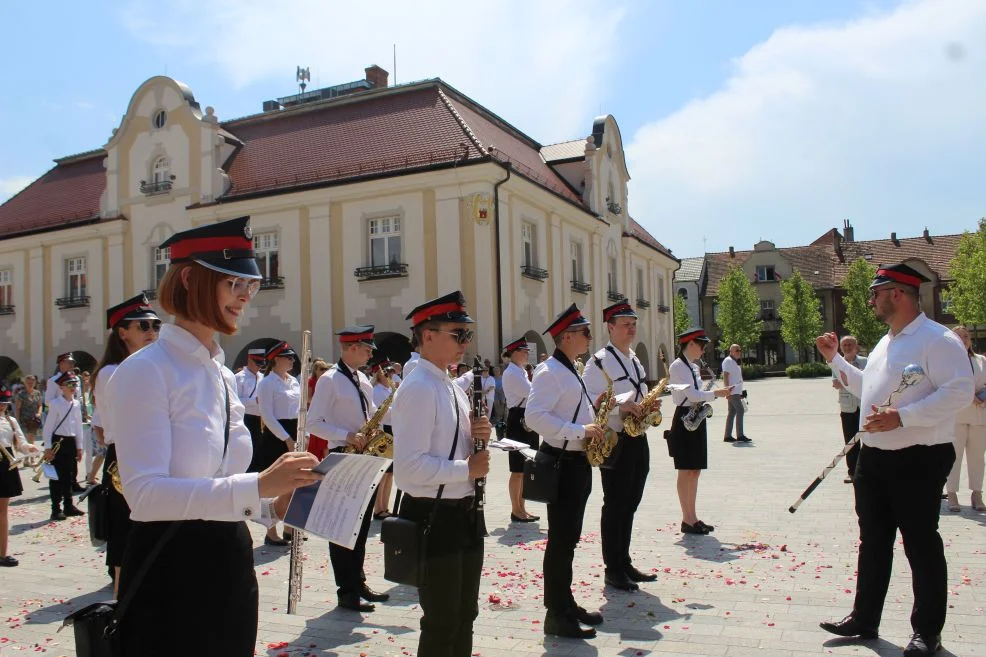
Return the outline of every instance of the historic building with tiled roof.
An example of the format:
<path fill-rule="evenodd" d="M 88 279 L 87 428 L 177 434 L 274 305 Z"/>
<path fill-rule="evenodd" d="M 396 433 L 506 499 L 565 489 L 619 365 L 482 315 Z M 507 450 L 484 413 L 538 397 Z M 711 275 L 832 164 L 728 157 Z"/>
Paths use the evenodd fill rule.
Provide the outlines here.
<path fill-rule="evenodd" d="M 479 324 L 474 350 L 493 359 L 501 344 L 525 333 L 540 353 L 548 349 L 539 333 L 566 305 L 575 302 L 597 320 L 610 300 L 625 295 L 640 309 L 637 352 L 655 379 L 661 373 L 657 350 L 668 351 L 672 341 L 671 279 L 679 261 L 628 213 L 626 162 L 619 127 L 611 115 L 596 119 L 586 137 L 555 145 L 542 145 L 440 79 L 388 87 L 387 72 L 374 65 L 363 80 L 265 102 L 261 113 L 223 122 L 212 107 L 201 107 L 188 87 L 168 77 L 151 77 L 135 91 L 121 123 L 101 149 L 57 159 L 54 167 L 0 207 L 0 324 L 6 368 L 45 374 L 57 353 L 71 350 L 98 357 L 104 348 L 104 308 L 143 290 L 152 297 L 168 263 L 168 253 L 156 247 L 172 233 L 209 222 L 250 214 L 257 256 L 266 279 L 236 335 L 221 340 L 231 365 L 242 362 L 246 348 L 277 338 L 299 342 L 302 330 L 312 328 L 315 354 L 334 357 L 333 330 L 350 323 L 375 324 L 383 351 L 396 359 L 407 353 L 405 313 L 423 300 L 461 287 Z"/>

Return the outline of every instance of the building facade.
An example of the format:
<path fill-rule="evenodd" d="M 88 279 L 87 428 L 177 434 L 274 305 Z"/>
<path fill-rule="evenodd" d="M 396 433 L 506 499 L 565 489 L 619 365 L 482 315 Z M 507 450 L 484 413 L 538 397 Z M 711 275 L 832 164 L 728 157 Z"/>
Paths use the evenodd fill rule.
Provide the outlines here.
<path fill-rule="evenodd" d="M 478 323 L 473 352 L 495 361 L 500 345 L 525 333 L 541 354 L 551 349 L 540 334 L 557 313 L 574 301 L 597 321 L 609 300 L 623 294 L 640 308 L 637 351 L 654 379 L 661 374 L 657 352 L 672 347 L 671 279 L 679 261 L 628 214 L 627 171 L 619 128 L 612 116 L 597 118 L 587 138 L 544 147 L 439 79 L 388 88 L 386 71 L 372 66 L 363 81 L 266 102 L 262 114 L 221 122 L 211 106 L 203 110 L 187 87 L 168 77 L 151 77 L 135 91 L 122 121 L 103 148 L 57 160 L 55 167 L 0 207 L 0 335 L 4 335 L 2 375 L 18 371 L 46 374 L 58 353 L 73 351 L 98 360 L 105 342 L 104 308 L 143 290 L 152 297 L 170 259 L 157 245 L 178 230 L 249 214 L 258 261 L 265 278 L 236 335 L 220 339 L 230 365 L 243 363 L 247 348 L 282 338 L 298 344 L 303 330 L 312 329 L 314 354 L 328 358 L 338 357 L 333 331 L 350 323 L 376 324 L 379 347 L 396 360 L 409 353 L 406 312 L 426 299 L 461 288 Z"/>

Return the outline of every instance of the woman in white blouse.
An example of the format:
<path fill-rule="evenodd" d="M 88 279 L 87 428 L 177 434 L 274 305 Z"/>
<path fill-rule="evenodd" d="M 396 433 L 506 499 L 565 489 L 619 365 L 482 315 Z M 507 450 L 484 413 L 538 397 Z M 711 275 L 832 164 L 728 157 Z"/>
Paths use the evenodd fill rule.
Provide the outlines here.
<path fill-rule="evenodd" d="M 971 505 L 976 512 L 986 512 L 982 494 L 984 471 L 986 464 L 986 356 L 975 354 L 972 348 L 970 333 L 965 326 L 957 326 L 952 330 L 962 341 L 966 348 L 974 379 L 974 395 L 968 406 L 956 415 L 953 441 L 956 457 L 946 483 L 948 509 L 953 512 L 961 511 L 957 495 L 963 456 L 967 459 L 968 485 L 971 491 Z"/>
<path fill-rule="evenodd" d="M 374 405 L 378 408 L 385 402 L 397 385 L 391 378 L 393 374 L 392 364 L 385 357 L 370 368 L 374 379 L 373 396 Z M 393 482 L 393 464 L 391 464 L 379 483 L 374 505 L 374 519 L 382 520 L 392 515 L 389 510 L 390 500 Z M 393 430 L 391 424 L 391 411 L 387 410 L 381 421 L 383 431 L 393 436 Z M 399 491 L 394 505 L 395 511 L 399 509 L 400 499 L 400 491 Z"/>
<path fill-rule="evenodd" d="M 24 436 L 16 420 L 8 414 L 12 396 L 9 390 L 0 390 L 0 445 L 4 448 L 0 455 L 0 567 L 14 567 L 18 565 L 18 560 L 8 554 L 8 539 L 9 535 L 8 512 L 9 499 L 21 495 L 23 490 L 17 466 L 12 464 L 8 459 L 12 457 L 16 463 L 18 450 L 27 444 Z"/>
<path fill-rule="evenodd" d="M 174 655 L 179 646 L 188 646 L 195 654 L 252 657 L 255 651 L 258 615 L 258 593 L 251 537 L 244 521 L 255 520 L 267 525 L 285 513 L 290 491 L 321 479 L 311 468 L 318 462 L 308 453 L 285 454 L 262 473 L 245 473 L 252 457 L 251 437 L 243 422 L 244 408 L 236 395 L 234 374 L 224 365 L 224 353 L 214 338 L 216 332 L 231 336 L 260 284 L 247 216 L 175 234 L 160 246 L 171 249 L 171 264 L 159 288 L 158 299 L 163 310 L 175 316 L 175 323 L 163 325 L 158 341 L 124 360 L 109 380 L 106 394 L 113 403 L 104 419 L 116 442 L 120 473 L 133 524 L 121 572 L 120 588 L 122 620 L 118 632 L 122 655 L 152 657 Z M 155 548 L 160 548 L 142 579 L 137 575 Z"/>
<path fill-rule="evenodd" d="M 301 388 L 299 383 L 290 373 L 295 363 L 296 353 L 286 342 L 280 341 L 268 349 L 267 358 L 272 365 L 271 370 L 257 386 L 257 398 L 263 424 L 263 430 L 258 453 L 254 461 L 254 467 L 260 472 L 272 465 L 282 454 L 295 451 L 295 438 L 297 434 L 297 421 L 300 409 Z M 290 542 L 290 533 L 286 530 L 284 539 L 277 535 L 276 524 L 272 524 L 268 529 L 264 544 L 272 546 L 287 546 Z"/>

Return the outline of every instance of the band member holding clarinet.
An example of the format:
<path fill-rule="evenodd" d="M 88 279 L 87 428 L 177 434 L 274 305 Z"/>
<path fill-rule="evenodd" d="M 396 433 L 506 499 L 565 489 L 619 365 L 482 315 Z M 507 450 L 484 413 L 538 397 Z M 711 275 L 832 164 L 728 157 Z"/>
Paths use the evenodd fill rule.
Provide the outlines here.
<path fill-rule="evenodd" d="M 264 376 L 261 370 L 266 361 L 266 349 L 260 348 L 252 348 L 248 350 L 246 365 L 235 375 L 237 393 L 245 408 L 244 423 L 250 432 L 253 445 L 254 458 L 259 454 L 262 438 L 262 425 L 260 408 L 257 396 L 259 385 Z M 247 471 L 254 472 L 259 471 L 256 463 L 252 462 Z"/>
<path fill-rule="evenodd" d="M 53 398 L 49 403 L 49 411 L 43 428 L 44 460 L 54 466 L 58 480 L 49 480 L 49 493 L 51 500 L 51 520 L 65 520 L 67 516 L 83 516 L 84 512 L 75 507 L 73 499 L 73 486 L 77 472 L 78 462 L 82 460 L 83 437 L 82 417 L 80 403 L 74 396 L 80 384 L 79 379 L 70 370 L 61 372 L 50 379 L 52 385 L 56 385 L 61 392 L 61 396 Z"/>
<path fill-rule="evenodd" d="M 947 565 L 939 529 L 940 495 L 956 456 L 952 441 L 954 416 L 973 398 L 973 377 L 963 344 L 950 330 L 926 317 L 920 310 L 920 286 L 930 280 L 908 265 L 898 264 L 879 268 L 870 287 L 870 306 L 890 330 L 871 351 L 865 371 L 856 369 L 837 353 L 838 343 L 834 332 L 818 337 L 816 347 L 848 389 L 862 401 L 861 448 L 853 477 L 860 536 L 856 597 L 851 613 L 841 620 L 820 623 L 823 629 L 837 635 L 876 639 L 891 575 L 895 539 L 899 529 L 912 572 L 914 599 L 911 621 L 913 635 L 903 654 L 907 657 L 935 654 L 940 648 L 947 607 Z M 888 407 L 879 407 L 901 383 L 904 367 L 916 364 L 925 374 L 918 384 L 905 388 Z"/>
<path fill-rule="evenodd" d="M 594 422 L 593 400 L 589 396 L 582 379 L 573 364 L 580 354 L 587 353 L 591 344 L 590 324 L 573 303 L 544 331 L 552 336 L 556 345 L 555 353 L 535 370 L 526 412 L 526 424 L 544 438 L 539 450 L 559 460 L 559 478 L 557 502 L 547 504 L 548 538 L 543 561 L 544 583 L 544 603 L 547 610 L 543 630 L 545 634 L 576 638 L 591 638 L 596 636 L 595 628 L 583 629 L 580 624 L 597 625 L 604 621 L 600 612 L 589 612 L 577 604 L 571 591 L 574 553 L 581 535 L 584 514 L 592 483 L 591 469 L 584 451 L 584 440 L 603 438 L 603 429 Z"/>
<path fill-rule="evenodd" d="M 394 466 L 397 485 L 405 492 L 398 515 L 423 523 L 433 517 L 423 563 L 424 581 L 418 590 L 423 615 L 417 655 L 432 657 L 469 657 L 472 653 L 473 622 L 478 615 L 478 595 L 483 559 L 483 529 L 476 501 L 476 481 L 488 475 L 489 451 L 475 449 L 477 441 L 487 441 L 493 431 L 486 417 L 471 418 L 469 399 L 449 378 L 446 367 L 459 362 L 474 335 L 462 292 L 454 292 L 416 307 L 409 315 L 420 356 L 414 368 L 405 367 L 405 377 L 394 398 L 392 412 L 395 440 Z"/>
<path fill-rule="evenodd" d="M 360 433 L 362 427 L 376 411 L 372 385 L 367 377 L 360 369 L 366 365 L 376 348 L 374 341 L 374 325 L 348 326 L 337 332 L 341 356 L 336 366 L 323 374 L 317 382 L 307 417 L 307 429 L 328 440 L 329 452 L 342 452 L 349 445 L 361 452 L 374 436 Z M 338 606 L 355 611 L 373 611 L 376 607 L 371 603 L 389 601 L 389 594 L 375 592 L 366 585 L 364 569 L 366 542 L 377 492 L 372 495 L 365 511 L 356 544 L 350 549 L 333 543 L 329 543 L 329 553 L 337 587 Z"/>
<path fill-rule="evenodd" d="M 609 336 L 609 343 L 591 357 L 585 367 L 584 380 L 590 398 L 595 399 L 607 389 L 607 383 L 603 369 L 613 382 L 613 392 L 621 399 L 628 396 L 626 400 L 615 406 L 607 424 L 620 436 L 612 456 L 600 468 L 603 492 L 603 504 L 601 514 L 601 534 L 606 584 L 627 591 L 638 590 L 638 582 L 656 581 L 656 574 L 642 572 L 631 564 L 630 547 L 634 516 L 642 498 L 649 470 L 650 454 L 646 432 L 635 438 L 624 431 L 623 419 L 629 415 L 640 417 L 644 409 L 640 404 L 648 390 L 645 369 L 631 348 L 636 336 L 638 316 L 625 298 L 603 310 L 603 317 Z"/>
<path fill-rule="evenodd" d="M 372 364 L 370 373 L 373 378 L 373 390 L 372 398 L 375 406 L 379 408 L 390 396 L 397 384 L 392 377 L 394 364 L 385 357 L 381 357 Z M 389 505 L 393 483 L 393 466 L 392 463 L 378 485 L 373 513 L 373 519 L 382 520 L 392 515 L 389 510 Z M 391 411 L 388 409 L 382 420 L 383 431 L 393 436 Z M 401 492 L 398 489 L 394 506 L 395 510 L 399 508 Z"/>
<path fill-rule="evenodd" d="M 539 435 L 525 424 L 526 405 L 531 386 L 525 368 L 529 360 L 530 348 L 525 338 L 521 337 L 503 347 L 503 357 L 509 360 L 502 373 L 502 383 L 508 410 L 506 425 L 506 436 L 513 440 L 525 443 L 531 448 L 537 450 L 539 446 Z M 541 518 L 527 511 L 522 493 L 523 487 L 523 472 L 525 457 L 517 450 L 508 453 L 510 475 L 508 488 L 511 504 L 511 522 L 535 522 Z"/>

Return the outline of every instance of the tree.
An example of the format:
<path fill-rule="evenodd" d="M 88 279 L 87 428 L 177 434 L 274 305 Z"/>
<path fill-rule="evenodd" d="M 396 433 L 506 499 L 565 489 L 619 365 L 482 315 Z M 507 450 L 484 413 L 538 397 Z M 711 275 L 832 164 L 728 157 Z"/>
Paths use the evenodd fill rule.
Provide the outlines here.
<path fill-rule="evenodd" d="M 978 229 L 974 234 L 967 231 L 961 237 L 954 256 L 950 263 L 950 275 L 953 281 L 943 293 L 943 299 L 951 304 L 951 313 L 960 323 L 968 325 L 986 324 L 986 218 L 980 218 Z"/>
<path fill-rule="evenodd" d="M 816 338 L 821 332 L 823 324 L 818 299 L 811 285 L 795 270 L 792 276 L 780 283 L 783 296 L 778 312 L 781 323 L 781 336 L 800 356 L 799 360 L 803 362 L 807 360 L 807 350 L 813 345 Z"/>
<path fill-rule="evenodd" d="M 841 287 L 845 293 L 843 301 L 845 308 L 845 315 L 844 326 L 849 333 L 856 337 L 860 347 L 870 350 L 886 332 L 886 326 L 878 319 L 869 303 L 870 286 L 876 273 L 876 268 L 862 257 L 851 263 Z"/>
<path fill-rule="evenodd" d="M 745 348 L 758 344 L 764 323 L 760 319 L 760 299 L 742 268 L 734 264 L 720 282 L 716 299 L 717 310 L 713 319 L 719 330 L 719 350 L 726 351 L 733 342 Z"/>
<path fill-rule="evenodd" d="M 685 332 L 692 326 L 692 322 L 688 312 L 687 301 L 684 296 L 680 292 L 675 295 L 673 310 L 674 314 L 674 327 L 675 335 L 679 335 Z"/>

